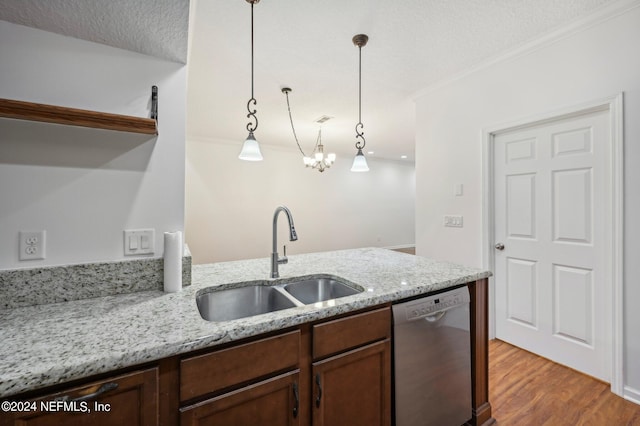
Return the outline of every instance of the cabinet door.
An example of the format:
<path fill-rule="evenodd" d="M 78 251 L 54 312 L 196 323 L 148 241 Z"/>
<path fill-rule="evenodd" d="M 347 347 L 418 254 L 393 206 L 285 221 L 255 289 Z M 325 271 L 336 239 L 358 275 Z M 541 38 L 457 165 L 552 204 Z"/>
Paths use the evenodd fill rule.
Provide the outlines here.
<path fill-rule="evenodd" d="M 63 425 L 86 426 L 134 425 L 145 426 L 153 426 L 158 425 L 158 368 L 152 368 L 145 370 L 127 374 L 89 384 L 29 401 L 38 411 L 31 410 L 5 417 L 6 413 L 0 414 L 0 425 L 38 426 L 42 425 L 53 426 Z"/>
<path fill-rule="evenodd" d="M 272 426 L 298 426 L 300 422 L 299 409 L 300 411 L 299 369 L 222 395 L 188 407 L 181 409 L 181 426 L 244 426 L 249 425 Z"/>
<path fill-rule="evenodd" d="M 387 426 L 391 424 L 391 360 L 390 339 L 368 345 L 313 364 L 312 373 L 313 392 L 312 397 L 313 426 Z"/>

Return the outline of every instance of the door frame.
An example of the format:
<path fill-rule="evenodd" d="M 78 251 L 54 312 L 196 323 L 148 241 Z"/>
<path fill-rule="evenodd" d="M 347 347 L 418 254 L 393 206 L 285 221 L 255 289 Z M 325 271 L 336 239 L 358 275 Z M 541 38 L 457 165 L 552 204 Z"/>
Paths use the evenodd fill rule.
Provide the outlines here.
<path fill-rule="evenodd" d="M 605 264 L 604 276 L 609 278 L 611 285 L 605 291 L 606 295 L 605 308 L 610 316 L 611 346 L 607 351 L 611 368 L 611 392 L 623 397 L 624 374 L 623 329 L 623 263 L 624 211 L 623 114 L 623 92 L 608 97 L 489 127 L 482 129 L 483 157 L 482 184 L 483 188 L 482 207 L 483 221 L 482 250 L 483 268 L 495 271 L 494 236 L 495 227 L 494 220 L 494 140 L 496 135 L 503 133 L 574 117 L 593 112 L 607 111 L 609 122 L 609 144 L 606 148 L 610 156 L 607 173 L 605 188 L 607 198 L 604 218 L 607 249 L 603 250 L 608 254 Z M 489 338 L 495 338 L 495 283 L 492 277 L 490 282 L 489 313 Z"/>

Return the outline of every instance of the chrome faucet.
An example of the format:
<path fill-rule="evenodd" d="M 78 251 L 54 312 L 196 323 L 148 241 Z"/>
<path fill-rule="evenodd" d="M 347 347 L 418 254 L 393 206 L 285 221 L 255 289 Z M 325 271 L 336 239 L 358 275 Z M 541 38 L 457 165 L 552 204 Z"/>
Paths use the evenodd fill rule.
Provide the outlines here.
<path fill-rule="evenodd" d="M 283 249 L 284 253 L 282 258 L 279 258 L 277 244 L 277 222 L 278 216 L 281 211 L 284 211 L 287 217 L 289 226 L 290 241 L 295 241 L 298 239 L 296 233 L 292 216 L 290 210 L 284 206 L 280 206 L 275 209 L 273 220 L 273 234 L 272 243 L 271 266 L 271 278 L 279 278 L 278 264 L 287 264 L 288 260 L 286 253 L 286 244 Z"/>

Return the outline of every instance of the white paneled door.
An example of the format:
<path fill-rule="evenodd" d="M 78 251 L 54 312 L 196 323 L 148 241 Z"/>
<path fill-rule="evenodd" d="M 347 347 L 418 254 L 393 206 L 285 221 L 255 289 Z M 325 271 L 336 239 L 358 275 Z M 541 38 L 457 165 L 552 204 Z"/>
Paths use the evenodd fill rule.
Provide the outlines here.
<path fill-rule="evenodd" d="M 607 111 L 600 111 L 494 135 L 494 171 L 495 287 L 496 337 L 605 381 L 610 381 L 609 336 L 611 313 L 606 311 L 608 305 L 606 286 L 611 284 L 604 281 L 604 258 L 602 250 L 607 245 L 604 218 L 607 156 L 606 143 L 609 133 Z"/>

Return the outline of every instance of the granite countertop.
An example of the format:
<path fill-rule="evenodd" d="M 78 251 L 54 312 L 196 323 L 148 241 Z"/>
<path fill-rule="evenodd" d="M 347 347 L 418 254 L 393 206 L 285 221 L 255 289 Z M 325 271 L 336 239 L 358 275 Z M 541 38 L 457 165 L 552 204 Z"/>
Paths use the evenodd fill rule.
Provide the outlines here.
<path fill-rule="evenodd" d="M 280 280 L 320 274 L 334 275 L 363 287 L 365 292 L 328 302 L 287 309 L 267 314 L 225 322 L 209 322 L 200 318 L 194 298 L 198 291 L 211 286 L 240 285 L 251 280 L 264 280 L 269 277 L 270 259 L 266 258 L 192 266 L 192 284 L 178 293 L 169 294 L 158 291 L 147 291 L 81 300 L 0 310 L 0 398 L 11 395 L 147 362 L 304 323 L 489 277 L 490 272 L 378 248 L 366 248 L 289 256 L 289 264 L 280 265 Z"/>

